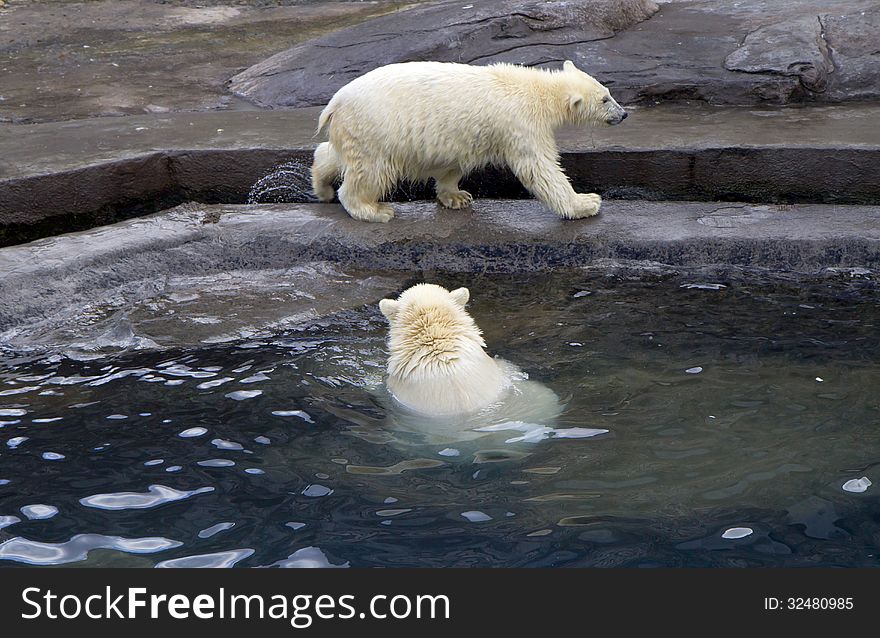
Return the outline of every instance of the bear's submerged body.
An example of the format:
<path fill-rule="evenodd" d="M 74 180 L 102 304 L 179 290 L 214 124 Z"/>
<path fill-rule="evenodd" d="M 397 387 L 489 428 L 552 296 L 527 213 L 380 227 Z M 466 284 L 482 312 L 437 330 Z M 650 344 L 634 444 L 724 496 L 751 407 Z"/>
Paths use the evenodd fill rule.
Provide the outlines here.
<path fill-rule="evenodd" d="M 312 173 L 314 191 L 320 200 L 329 201 L 334 195 L 333 184 L 342 177 L 338 198 L 352 217 L 366 221 L 389 221 L 394 209 L 378 201 L 399 182 L 435 179 L 438 199 L 443 206 L 456 209 L 468 206 L 473 198 L 458 186 L 459 180 L 469 172 L 487 165 L 508 166 L 528 189 L 562 217 L 575 218 L 596 214 L 601 200 L 597 194 L 575 194 L 559 165 L 553 131 L 564 124 L 617 123 L 627 116 L 602 85 L 567 62 L 563 70 L 550 71 L 505 64 L 482 66 L 433 62 L 411 62 L 380 67 L 352 81 L 336 93 L 320 116 L 319 130 L 328 129 L 330 139 L 317 148 Z"/>

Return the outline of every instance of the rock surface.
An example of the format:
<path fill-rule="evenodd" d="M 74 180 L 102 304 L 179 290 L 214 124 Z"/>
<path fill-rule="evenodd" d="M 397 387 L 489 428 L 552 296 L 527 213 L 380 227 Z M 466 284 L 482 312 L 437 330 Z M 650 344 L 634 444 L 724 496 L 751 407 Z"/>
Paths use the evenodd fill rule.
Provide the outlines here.
<path fill-rule="evenodd" d="M 790 2 L 693 0 L 656 5 L 649 0 L 566 2 L 507 1 L 466 4 L 448 1 L 391 14 L 296 45 L 236 75 L 230 82 L 231 91 L 263 107 L 298 107 L 324 104 L 343 84 L 376 67 L 390 63 L 426 59 L 481 64 L 503 61 L 535 66 L 556 66 L 569 58 L 611 87 L 619 100 L 629 103 L 650 103 L 666 100 L 698 99 L 713 104 L 746 105 L 864 100 L 880 97 L 880 6 L 870 0 L 794 0 Z"/>
<path fill-rule="evenodd" d="M 457 0 L 451 0 L 392 14 L 300 44 L 248 69 L 231 80 L 232 91 L 262 106 L 298 107 L 324 103 L 341 85 L 374 68 L 393 62 L 432 60 L 478 63 L 507 60 L 532 64 L 560 60 L 559 54 L 586 42 L 605 39 L 650 17 L 659 7 L 650 0 L 587 0 L 583 2 L 562 1 L 506 0 L 465 4 Z"/>
<path fill-rule="evenodd" d="M 300 186 L 308 187 L 307 174 L 316 140 L 313 135 L 319 107 L 281 111 L 189 113 L 133 116 L 26 125 L 0 123 L 0 245 L 19 243 L 61 232 L 80 230 L 195 200 L 209 203 L 244 202 L 253 184 L 282 162 L 300 161 Z M 880 105 L 860 104 L 813 107 L 808 109 L 744 108 L 671 103 L 636 110 L 623 126 L 558 131 L 563 166 L 577 191 L 597 192 L 608 198 L 624 198 L 868 204 L 880 204 L 880 130 L 873 124 L 880 119 Z M 478 198 L 525 197 L 529 196 L 508 171 L 488 170 L 470 175 L 464 186 Z M 405 188 L 392 196 L 398 200 L 434 198 L 430 184 Z"/>
<path fill-rule="evenodd" d="M 240 106 L 224 85 L 231 75 L 281 49 L 406 5 L 402 2 L 383 0 L 375 2 L 338 2 L 326 0 L 253 0 L 188 0 L 168 2 L 149 0 L 58 0 L 39 2 L 21 0 L 0 5 L 0 122 L 28 122 L 66 120 L 84 117 L 224 109 Z"/>
<path fill-rule="evenodd" d="M 134 338 L 128 322 L 139 320 L 134 306 L 157 303 L 165 310 L 175 309 L 168 301 L 193 300 L 194 292 L 205 297 L 204 315 L 224 317 L 224 296 L 247 297 L 248 311 L 239 308 L 242 320 L 272 322 L 305 311 L 321 312 L 321 304 L 349 300 L 356 307 L 367 293 L 374 301 L 399 284 L 398 274 L 346 282 L 336 270 L 365 269 L 410 274 L 414 272 L 533 272 L 583 267 L 604 259 L 663 263 L 677 267 L 742 266 L 811 274 L 828 268 L 844 277 L 876 278 L 880 265 L 880 207 L 809 205 L 781 206 L 695 202 L 608 201 L 600 215 L 586 220 L 563 221 L 536 201 L 479 200 L 471 211 L 441 210 L 432 201 L 398 204 L 396 218 L 387 224 L 369 224 L 353 220 L 336 204 L 303 204 L 246 206 L 189 204 L 157 214 L 82 233 L 73 233 L 0 250 L 0 348 L 19 350 L 52 340 L 70 344 L 64 331 L 86 319 L 95 326 L 97 345 L 130 344 Z M 126 322 L 94 323 L 98 314 L 109 318 L 128 309 Z M 303 295 L 286 296 L 297 289 Z"/>

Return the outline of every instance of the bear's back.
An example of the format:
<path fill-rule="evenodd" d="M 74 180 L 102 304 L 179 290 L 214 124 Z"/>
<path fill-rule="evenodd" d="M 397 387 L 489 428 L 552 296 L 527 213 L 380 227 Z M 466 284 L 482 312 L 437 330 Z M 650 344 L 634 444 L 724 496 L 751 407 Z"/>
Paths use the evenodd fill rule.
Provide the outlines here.
<path fill-rule="evenodd" d="M 483 66 L 434 62 L 409 62 L 380 67 L 354 80 L 339 90 L 331 102 L 335 126 L 357 132 L 357 137 L 374 148 L 381 148 L 400 173 L 418 179 L 438 166 L 459 166 L 464 173 L 483 165 L 501 163 L 510 139 L 526 134 L 539 124 L 531 115 L 534 100 L 528 93 L 528 79 L 541 82 L 544 72 L 515 67 Z M 518 85 L 509 78 L 510 71 L 521 74 L 526 83 Z M 343 137 L 337 137 L 339 148 L 344 146 Z M 335 135 L 331 127 L 331 142 Z"/>

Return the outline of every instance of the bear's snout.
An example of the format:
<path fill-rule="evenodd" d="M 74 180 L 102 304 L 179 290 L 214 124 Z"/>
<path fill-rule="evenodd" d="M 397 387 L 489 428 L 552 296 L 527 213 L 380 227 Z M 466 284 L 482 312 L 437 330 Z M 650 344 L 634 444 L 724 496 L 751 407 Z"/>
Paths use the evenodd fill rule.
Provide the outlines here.
<path fill-rule="evenodd" d="M 611 125 L 615 125 L 619 124 L 628 117 L 628 113 L 624 110 L 620 108 L 620 111 L 612 114 L 608 116 L 605 120 L 606 124 Z"/>
<path fill-rule="evenodd" d="M 628 112 L 615 100 L 611 96 L 607 96 L 604 101 L 606 107 L 604 120 L 607 125 L 616 125 L 620 123 L 628 117 Z"/>

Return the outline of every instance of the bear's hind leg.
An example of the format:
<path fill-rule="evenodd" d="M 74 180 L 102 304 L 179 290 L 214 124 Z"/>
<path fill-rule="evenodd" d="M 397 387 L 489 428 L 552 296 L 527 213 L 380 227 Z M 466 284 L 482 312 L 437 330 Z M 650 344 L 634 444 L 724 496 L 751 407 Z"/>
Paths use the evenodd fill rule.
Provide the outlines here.
<path fill-rule="evenodd" d="M 362 221 L 385 223 L 394 217 L 394 209 L 387 203 L 379 203 L 379 199 L 385 190 L 380 179 L 377 175 L 363 172 L 349 166 L 345 173 L 342 185 L 338 192 L 339 201 L 352 218 Z"/>
<path fill-rule="evenodd" d="M 457 170 L 450 170 L 435 177 L 436 185 L 437 198 L 441 205 L 447 208 L 454 209 L 460 209 L 469 207 L 473 203 L 473 198 L 469 192 L 459 189 L 459 182 L 462 177 L 462 173 Z"/>
<path fill-rule="evenodd" d="M 314 154 L 314 159 L 311 172 L 313 191 L 320 201 L 331 201 L 335 194 L 333 186 L 341 174 L 341 168 L 338 157 L 332 145 L 328 141 L 318 145 Z"/>

